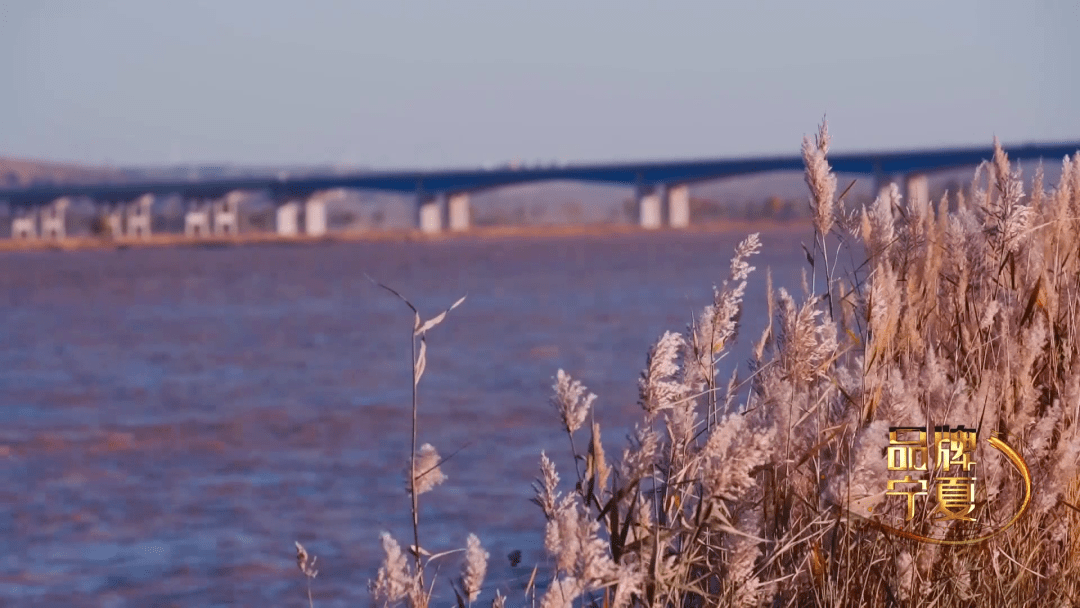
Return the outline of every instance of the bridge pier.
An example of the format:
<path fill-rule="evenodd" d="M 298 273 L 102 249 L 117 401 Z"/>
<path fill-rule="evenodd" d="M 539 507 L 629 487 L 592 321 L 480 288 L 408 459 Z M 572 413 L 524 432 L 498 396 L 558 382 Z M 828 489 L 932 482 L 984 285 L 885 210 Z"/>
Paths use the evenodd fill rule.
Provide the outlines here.
<path fill-rule="evenodd" d="M 239 231 L 239 211 L 240 201 L 244 195 L 236 190 L 228 193 L 224 199 L 216 202 L 212 207 L 213 232 L 215 236 L 235 236 Z"/>
<path fill-rule="evenodd" d="M 278 236 L 293 237 L 299 233 L 299 204 L 295 201 L 288 201 L 277 207 L 275 211 L 275 229 Z"/>
<path fill-rule="evenodd" d="M 443 227 L 443 196 L 421 193 L 417 195 L 417 221 L 418 227 L 421 232 L 431 234 L 440 232 Z"/>
<path fill-rule="evenodd" d="M 53 202 L 41 211 L 41 237 L 57 240 L 63 240 L 66 236 L 66 209 L 69 203 L 68 197 L 61 197 Z"/>
<path fill-rule="evenodd" d="M 123 234 L 128 238 L 149 238 L 151 234 L 152 207 L 154 200 L 154 194 L 145 194 L 134 202 L 129 204 L 126 211 L 126 226 L 123 226 L 124 230 L 120 231 L 119 220 L 116 223 L 117 234 Z M 110 216 L 110 229 L 113 229 L 113 220 Z"/>
<path fill-rule="evenodd" d="M 685 184 L 668 186 L 666 191 L 668 215 L 668 223 L 671 228 L 687 228 L 690 224 L 690 203 L 689 186 Z"/>
<path fill-rule="evenodd" d="M 124 213 L 122 204 L 112 203 L 104 203 L 101 215 L 108 238 L 115 239 L 123 236 L 124 232 Z"/>
<path fill-rule="evenodd" d="M 305 213 L 304 222 L 305 232 L 308 236 L 319 237 L 324 235 L 327 231 L 326 204 L 324 200 L 313 196 L 307 199 L 305 203 Z"/>
<path fill-rule="evenodd" d="M 450 231 L 463 231 L 468 229 L 470 225 L 470 197 L 468 193 L 464 192 L 450 194 L 447 200 L 448 214 L 448 226 Z"/>
<path fill-rule="evenodd" d="M 906 176 L 905 183 L 906 197 L 909 205 L 925 205 L 929 203 L 929 193 L 928 180 L 926 174 L 921 174 L 913 173 Z"/>
<path fill-rule="evenodd" d="M 638 221 L 641 227 L 647 229 L 655 229 L 662 226 L 662 210 L 660 194 L 653 187 L 643 186 L 639 186 L 636 193 Z"/>
<path fill-rule="evenodd" d="M 205 201 L 197 200 L 189 203 L 184 217 L 185 223 L 185 227 L 184 232 L 185 236 L 192 238 L 205 238 L 209 236 L 211 231 L 210 212 Z"/>
<path fill-rule="evenodd" d="M 882 175 L 880 174 L 875 176 L 873 196 L 876 198 L 887 196 L 889 188 L 896 183 L 896 179 L 890 175 Z"/>
<path fill-rule="evenodd" d="M 11 226 L 11 234 L 12 238 L 21 240 L 36 239 L 38 236 L 38 229 L 37 225 L 38 215 L 37 210 L 29 208 L 24 208 L 15 212 Z"/>

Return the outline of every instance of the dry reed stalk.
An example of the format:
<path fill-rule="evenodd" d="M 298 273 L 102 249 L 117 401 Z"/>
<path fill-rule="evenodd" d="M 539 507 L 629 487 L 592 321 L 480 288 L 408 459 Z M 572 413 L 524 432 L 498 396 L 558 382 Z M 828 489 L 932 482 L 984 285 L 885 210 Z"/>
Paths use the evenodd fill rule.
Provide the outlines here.
<path fill-rule="evenodd" d="M 411 366 L 412 384 L 411 417 L 411 448 L 406 474 L 405 488 L 411 499 L 411 514 L 414 543 L 411 548 L 413 563 L 411 567 L 407 564 L 398 544 L 388 533 L 382 533 L 382 542 L 386 555 L 377 579 L 368 585 L 374 601 L 390 606 L 405 600 L 410 608 L 427 608 L 432 598 L 432 587 L 425 587 L 424 575 L 426 564 L 422 558 L 427 557 L 427 563 L 449 553 L 431 554 L 420 545 L 418 497 L 447 479 L 440 466 L 444 461 L 432 445 L 426 443 L 418 449 L 418 386 L 426 367 L 426 333 L 444 321 L 448 313 L 463 303 L 466 297 L 460 298 L 444 311 L 426 320 L 422 319 L 418 310 L 410 301 L 394 289 L 372 280 L 374 284 L 389 292 L 406 304 L 413 313 L 413 326 L 411 332 Z M 478 593 L 486 570 L 487 553 L 483 551 L 475 535 L 468 535 L 466 551 L 466 563 L 459 581 L 461 592 L 453 588 L 463 606 L 462 594 L 471 603 Z"/>
<path fill-rule="evenodd" d="M 824 125 L 814 142 L 803 141 L 817 234 L 810 266 L 824 268 L 824 298 L 808 293 L 802 301 L 778 289 L 776 330 L 768 327 L 755 347 L 753 389 L 740 411 L 718 411 L 714 367 L 727 346 L 745 284 L 726 285 L 685 334 L 666 332 L 650 352 L 639 385 L 644 416 L 601 503 L 579 485 L 575 505 L 592 508 L 616 565 L 639 564 L 643 579 L 633 601 L 645 606 L 778 605 L 1033 605 L 1034 597 L 1060 602 L 1080 602 L 1070 577 L 1080 575 L 1080 562 L 1058 559 L 1077 551 L 1080 517 L 1058 501 L 1080 472 L 1080 408 L 1062 405 L 1080 402 L 1080 360 L 1077 340 L 1080 263 L 1070 252 L 1079 250 L 1080 172 L 1069 159 L 1057 190 L 1025 199 L 1021 179 L 999 146 L 989 169 L 966 197 L 950 212 L 948 202 L 906 201 L 895 186 L 857 213 L 840 210 L 827 160 L 828 134 Z M 1002 432 L 1025 440 L 1025 454 L 1042 490 L 1025 524 L 974 547 L 940 547 L 887 536 L 847 511 L 897 515 L 897 504 L 886 500 L 884 451 L 889 425 L 949 424 L 978 424 L 983 433 Z M 1018 495 L 1007 468 L 987 457 L 978 502 L 985 516 L 1016 506 Z M 830 254 L 831 240 L 839 247 L 865 251 L 867 260 L 838 275 L 839 254 Z M 558 480 L 545 472 L 544 501 L 550 529 L 557 517 L 551 498 Z M 559 597 L 580 596 L 587 588 L 571 577 L 558 583 Z M 565 531 L 549 537 L 548 550 L 561 556 L 567 542 Z M 976 533 L 977 525 L 959 523 L 945 529 L 953 538 Z M 931 529 L 930 511 L 920 507 L 914 526 Z M 831 232 L 837 217 L 851 228 L 858 214 L 862 228 Z M 698 398 L 707 395 L 705 422 L 697 418 Z M 844 331 L 838 331 L 832 311 L 837 304 Z M 724 404 L 730 404 L 738 383 L 732 380 Z M 732 267 L 746 264 L 741 249 Z"/>
<path fill-rule="evenodd" d="M 736 248 L 729 277 L 684 333 L 666 332 L 650 350 L 638 387 L 643 414 L 619 462 L 608 465 L 590 392 L 559 369 L 552 399 L 569 440 L 578 483 L 564 495 L 554 465 L 543 453 L 535 500 L 546 517 L 545 546 L 553 559 L 552 581 L 539 602 L 545 608 L 604 601 L 604 605 L 683 608 L 714 606 L 1080 606 L 1080 253 L 1080 154 L 1064 160 L 1061 182 L 1047 193 L 1040 170 L 1029 197 L 1021 176 L 997 143 L 993 160 L 978 170 L 970 190 L 931 201 L 904 200 L 896 187 L 885 190 L 868 206 L 846 211 L 827 160 L 829 134 L 824 124 L 813 142 L 804 139 L 803 151 L 816 235 L 802 297 L 768 286 L 770 322 L 753 349 L 752 378 L 742 383 L 733 375 L 721 400 L 715 373 L 736 334 L 752 256 L 761 246 L 754 234 Z M 916 504 L 903 535 L 888 535 L 868 517 L 903 518 L 906 505 L 886 494 L 885 450 L 889 426 L 977 425 L 981 440 L 998 433 L 1022 449 L 1038 492 L 1018 524 L 982 543 L 953 545 L 925 544 L 910 538 L 916 532 L 954 541 L 977 536 L 1001 522 L 1021 500 L 1019 485 L 1005 461 L 980 452 L 974 521 L 936 522 L 929 502 Z M 421 576 L 419 556 L 413 573 L 384 538 L 388 558 L 372 593 L 390 604 L 407 598 Z M 581 455 L 573 438 L 592 411 L 588 449 Z M 840 268 L 846 248 L 851 267 Z M 470 602 L 474 587 L 461 583 Z"/>

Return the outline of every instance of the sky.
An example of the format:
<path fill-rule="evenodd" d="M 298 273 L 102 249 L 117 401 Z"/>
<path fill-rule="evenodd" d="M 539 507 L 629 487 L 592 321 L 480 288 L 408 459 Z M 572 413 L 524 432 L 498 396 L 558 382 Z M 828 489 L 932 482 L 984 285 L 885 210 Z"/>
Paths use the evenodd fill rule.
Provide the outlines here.
<path fill-rule="evenodd" d="M 1003 142 L 1080 141 L 1080 2 L 724 2 L 547 0 L 543 2 L 446 0 L 272 2 L 268 0 L 118 0 L 112 1 L 0 0 L 0 156 L 115 166 L 179 164 L 296 165 L 328 164 L 386 169 L 468 167 L 502 164 L 682 159 L 798 153 L 801 139 L 827 116 L 835 150 L 849 151 L 988 144 L 996 134 Z"/>

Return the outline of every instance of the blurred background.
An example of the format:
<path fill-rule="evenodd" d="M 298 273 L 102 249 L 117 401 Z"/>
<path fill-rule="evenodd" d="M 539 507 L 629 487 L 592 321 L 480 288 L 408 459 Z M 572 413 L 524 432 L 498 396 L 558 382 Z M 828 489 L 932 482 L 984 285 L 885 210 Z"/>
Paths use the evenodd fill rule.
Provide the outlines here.
<path fill-rule="evenodd" d="M 4 2 L 0 22 L 0 148 L 4 156 L 116 166 L 218 163 L 246 165 L 337 164 L 382 168 L 457 167 L 519 162 L 640 160 L 786 153 L 828 113 L 838 151 L 981 144 L 995 135 L 1005 142 L 1080 138 L 1080 120 L 1072 109 L 1080 87 L 1080 66 L 1070 38 L 1080 13 L 1075 3 L 958 2 L 893 5 L 835 2 L 822 5 L 694 2 L 548 3 L 518 6 L 495 2 L 313 2 L 302 7 L 274 2 Z"/>
<path fill-rule="evenodd" d="M 0 6 L 0 184 L 9 187 L 72 181 L 216 178 L 266 174 L 448 168 L 545 167 L 574 163 L 712 158 L 797 153 L 800 139 L 828 116 L 835 152 L 988 145 L 995 135 L 1007 145 L 1080 139 L 1080 116 L 1071 108 L 1080 88 L 1080 66 L 1069 37 L 1080 12 L 1074 3 L 959 2 L 894 5 L 840 2 L 821 5 L 693 2 L 551 3 L 516 6 L 493 2 L 414 3 L 314 2 L 299 8 L 286 2 L 4 2 Z M 475 196 L 474 225 L 624 222 L 632 213 L 630 188 L 560 182 L 492 190 Z M 800 175 L 751 176 L 695 185 L 690 196 L 699 220 L 800 215 L 805 208 Z M 335 193 L 328 202 L 332 228 L 410 228 L 413 198 L 375 191 Z M 966 171 L 934 176 L 931 195 L 969 179 Z M 256 228 L 269 223 L 269 212 L 256 201 L 246 206 Z M 868 196 L 871 185 L 864 179 L 854 193 Z M 155 212 L 178 216 L 162 201 Z"/>

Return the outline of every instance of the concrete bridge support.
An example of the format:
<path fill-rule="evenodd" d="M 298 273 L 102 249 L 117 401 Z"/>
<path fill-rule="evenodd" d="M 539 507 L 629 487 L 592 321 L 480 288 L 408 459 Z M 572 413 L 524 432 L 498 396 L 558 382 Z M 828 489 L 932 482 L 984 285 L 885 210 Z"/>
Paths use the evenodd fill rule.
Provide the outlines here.
<path fill-rule="evenodd" d="M 42 210 L 41 217 L 41 237 L 56 240 L 63 240 L 66 236 L 66 209 L 69 203 L 68 199 L 65 197 L 53 201 L 49 206 Z"/>
<path fill-rule="evenodd" d="M 470 197 L 468 193 L 460 192 L 449 195 L 448 200 L 448 226 L 450 231 L 463 231 L 468 229 L 470 225 Z"/>
<path fill-rule="evenodd" d="M 293 201 L 289 201 L 277 207 L 275 214 L 275 225 L 276 233 L 280 236 L 293 237 L 297 235 L 299 231 L 299 206 L 297 202 Z"/>
<path fill-rule="evenodd" d="M 417 199 L 417 224 L 420 231 L 424 233 L 437 233 L 441 231 L 443 227 L 443 196 L 423 194 L 418 194 Z"/>
<path fill-rule="evenodd" d="M 240 197 L 235 193 L 231 193 L 223 200 L 216 202 L 212 207 L 213 232 L 215 236 L 235 236 L 239 230 L 239 203 Z"/>
<path fill-rule="evenodd" d="M 305 210 L 304 220 L 305 232 L 308 236 L 319 237 L 325 235 L 327 231 L 327 222 L 325 201 L 320 198 L 312 197 L 305 202 Z"/>
<path fill-rule="evenodd" d="M 205 238 L 209 236 L 211 231 L 210 210 L 204 201 L 197 201 L 189 205 L 187 212 L 185 214 L 185 236 L 193 238 Z"/>
<path fill-rule="evenodd" d="M 662 212 L 661 199 L 660 195 L 655 188 L 639 186 L 636 194 L 637 200 L 637 212 L 639 224 L 642 228 L 651 229 L 655 229 L 662 226 Z"/>
<path fill-rule="evenodd" d="M 152 207 L 154 200 L 154 194 L 145 194 L 127 207 L 126 216 L 126 223 L 123 234 L 129 238 L 149 238 L 151 234 L 151 229 Z M 122 234 L 118 232 L 114 234 Z"/>
<path fill-rule="evenodd" d="M 30 209 L 24 209 L 16 212 L 15 216 L 12 220 L 12 238 L 21 240 L 34 239 L 38 237 L 37 214 L 36 210 Z"/>
<path fill-rule="evenodd" d="M 875 178 L 873 195 L 875 198 L 887 196 L 889 188 L 896 183 L 896 179 L 890 175 L 877 175 Z"/>
<path fill-rule="evenodd" d="M 687 228 L 690 224 L 690 203 L 689 186 L 684 184 L 668 186 L 666 194 L 667 198 L 668 222 L 672 228 Z"/>
<path fill-rule="evenodd" d="M 907 202 L 912 205 L 925 205 L 930 203 L 928 181 L 926 174 L 910 174 L 906 176 L 905 185 Z"/>
<path fill-rule="evenodd" d="M 109 238 L 117 238 L 123 236 L 124 232 L 124 211 L 122 205 L 114 204 L 109 204 L 105 206 L 104 216 L 105 226 Z"/>

